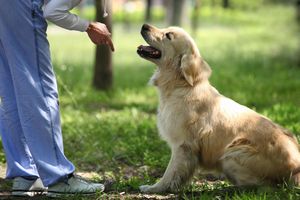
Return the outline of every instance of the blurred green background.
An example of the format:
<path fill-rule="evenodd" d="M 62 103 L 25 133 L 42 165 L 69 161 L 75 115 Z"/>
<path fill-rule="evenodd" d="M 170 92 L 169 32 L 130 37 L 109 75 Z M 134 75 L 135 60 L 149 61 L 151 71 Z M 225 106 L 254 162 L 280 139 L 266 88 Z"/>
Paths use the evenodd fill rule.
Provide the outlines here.
<path fill-rule="evenodd" d="M 94 179 L 109 182 L 113 193 L 123 191 L 137 191 L 139 185 L 153 183 L 162 176 L 170 157 L 170 151 L 165 142 L 159 138 L 156 126 L 156 111 L 158 103 L 157 93 L 154 87 L 147 84 L 156 67 L 153 64 L 142 59 L 136 54 L 137 46 L 145 43 L 139 33 L 142 25 L 145 21 L 145 1 L 130 1 L 132 7 L 128 11 L 124 8 L 128 1 L 113 1 L 112 25 L 113 29 L 113 39 L 116 50 L 113 54 L 113 84 L 111 89 L 103 91 L 92 88 L 93 71 L 95 58 L 95 47 L 89 40 L 86 34 L 62 29 L 50 24 L 48 28 L 48 38 L 50 42 L 53 64 L 57 77 L 60 95 L 62 121 L 65 151 L 68 158 L 74 162 L 77 167 L 77 171 L 91 173 Z M 204 59 L 208 62 L 213 71 L 211 82 L 222 94 L 263 114 L 290 130 L 300 138 L 300 51 L 300 23 L 296 23 L 296 1 L 270 1 L 256 0 L 252 1 L 230 0 L 229 8 L 224 8 L 222 1 L 202 0 L 198 11 L 197 30 L 192 25 L 195 14 L 193 10 L 195 1 L 187 1 L 185 6 L 181 24 L 194 38 Z M 225 198 L 248 199 L 295 199 L 300 198 L 296 190 L 289 188 L 278 189 L 227 193 L 220 195 Z M 189 195 L 194 192 L 203 192 L 202 198 L 212 199 L 221 194 L 210 191 L 221 191 L 229 185 L 226 181 L 212 183 L 195 178 L 192 183 L 185 191 L 188 199 L 198 197 Z M 162 3 L 156 2 L 151 9 L 152 18 L 150 23 L 162 28 L 170 25 L 166 19 L 168 10 L 164 7 Z M 92 20 L 95 16 L 95 6 L 89 2 L 81 8 L 73 11 L 85 18 Z M 1 161 L 5 163 L 4 153 L 1 153 Z"/>

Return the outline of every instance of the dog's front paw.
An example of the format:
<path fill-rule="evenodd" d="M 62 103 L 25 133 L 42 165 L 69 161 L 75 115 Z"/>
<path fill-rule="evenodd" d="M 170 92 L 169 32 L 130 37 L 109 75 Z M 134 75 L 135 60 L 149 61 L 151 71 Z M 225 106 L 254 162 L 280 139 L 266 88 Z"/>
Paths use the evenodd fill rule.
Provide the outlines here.
<path fill-rule="evenodd" d="M 151 186 L 149 185 L 143 185 L 139 187 L 140 191 L 143 193 L 152 193 L 148 191 L 151 191 Z"/>
<path fill-rule="evenodd" d="M 155 187 L 155 185 L 143 185 L 139 187 L 140 191 L 143 193 L 159 193 L 163 192 L 163 190 L 159 188 Z"/>

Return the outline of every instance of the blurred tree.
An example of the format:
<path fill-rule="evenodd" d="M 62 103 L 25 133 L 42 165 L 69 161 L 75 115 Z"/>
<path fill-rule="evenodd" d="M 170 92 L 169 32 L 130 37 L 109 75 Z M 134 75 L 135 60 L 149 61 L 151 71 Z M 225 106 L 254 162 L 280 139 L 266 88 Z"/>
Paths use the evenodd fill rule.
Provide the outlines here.
<path fill-rule="evenodd" d="M 296 3 L 296 18 L 299 25 L 300 25 L 300 0 L 297 0 Z M 298 55 L 297 58 L 297 64 L 300 68 L 300 58 Z M 299 56 L 300 52 L 300 46 L 298 43 L 298 51 L 297 53 Z"/>
<path fill-rule="evenodd" d="M 96 89 L 109 89 L 112 85 L 113 79 L 112 58 L 112 53 L 110 49 L 107 45 L 98 45 L 96 48 L 96 53 L 94 70 L 93 85 Z M 96 12 L 96 21 L 103 23 L 105 23 L 108 28 L 109 31 L 112 32 L 111 5 L 111 1 L 109 0 L 107 2 L 107 11 L 109 14 L 108 16 L 104 18 L 103 16 L 104 10 L 104 5 L 102 4 L 102 0 L 95 0 Z"/>
<path fill-rule="evenodd" d="M 300 25 L 300 0 L 297 0 L 296 2 L 297 16 L 297 20 Z"/>
<path fill-rule="evenodd" d="M 191 23 L 192 27 L 193 34 L 195 34 L 198 28 L 199 22 L 200 8 L 201 0 L 193 0 L 193 4 L 192 19 Z"/>
<path fill-rule="evenodd" d="M 223 8 L 229 8 L 230 4 L 229 6 L 229 0 L 223 0 Z"/>
<path fill-rule="evenodd" d="M 166 1 L 167 13 L 167 21 L 169 25 L 171 25 L 180 26 L 182 22 L 183 18 L 184 8 L 186 1 L 187 0 L 164 0 Z"/>
<path fill-rule="evenodd" d="M 153 0 L 146 0 L 146 8 L 145 21 L 147 22 L 151 22 L 152 19 L 151 10 L 153 4 Z"/>

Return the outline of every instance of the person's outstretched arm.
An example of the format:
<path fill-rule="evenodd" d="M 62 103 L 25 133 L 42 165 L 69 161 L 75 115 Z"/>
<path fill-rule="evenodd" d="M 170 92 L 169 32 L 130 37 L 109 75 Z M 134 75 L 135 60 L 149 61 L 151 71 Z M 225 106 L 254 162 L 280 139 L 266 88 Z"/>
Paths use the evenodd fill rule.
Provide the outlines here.
<path fill-rule="evenodd" d="M 114 51 L 114 47 L 110 37 L 111 35 L 107 28 L 105 24 L 97 22 L 90 22 L 77 16 L 69 11 L 79 4 L 81 0 L 45 0 L 44 9 L 44 17 L 51 22 L 57 25 L 66 29 L 79 31 L 84 32 L 86 31 L 92 42 L 98 45 L 101 44 L 105 44 L 109 45 L 113 52 Z"/>

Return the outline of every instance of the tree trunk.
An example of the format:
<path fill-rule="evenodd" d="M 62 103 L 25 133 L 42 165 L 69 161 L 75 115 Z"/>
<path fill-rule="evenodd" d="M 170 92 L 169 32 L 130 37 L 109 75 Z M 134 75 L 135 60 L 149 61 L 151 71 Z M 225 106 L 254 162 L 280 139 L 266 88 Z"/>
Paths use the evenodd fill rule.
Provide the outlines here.
<path fill-rule="evenodd" d="M 183 20 L 183 16 L 184 8 L 186 0 L 165 0 L 165 3 L 167 11 L 167 21 L 169 25 L 175 26 L 179 26 L 181 25 Z"/>
<path fill-rule="evenodd" d="M 297 0 L 296 3 L 296 19 L 298 23 L 299 26 L 298 31 L 300 30 L 300 0 Z M 296 61 L 297 66 L 299 66 L 300 68 L 300 58 L 299 56 L 295 57 L 297 58 L 297 63 Z M 296 55 L 299 55 L 300 53 L 300 43 L 298 40 L 299 45 L 298 43 L 298 52 L 297 50 Z"/>
<path fill-rule="evenodd" d="M 198 27 L 199 23 L 200 7 L 201 0 L 193 0 L 194 6 L 193 4 L 192 19 L 192 24 L 191 22 L 193 34 L 196 34 Z"/>
<path fill-rule="evenodd" d="M 229 0 L 223 0 L 223 8 L 229 8 L 230 4 L 229 6 Z"/>
<path fill-rule="evenodd" d="M 296 12 L 297 17 L 296 15 L 298 23 L 300 24 L 300 0 L 297 0 L 296 3 L 296 10 L 297 14 Z"/>
<path fill-rule="evenodd" d="M 146 0 L 146 10 L 145 21 L 147 22 L 151 22 L 152 20 L 151 9 L 153 4 L 153 0 Z"/>
<path fill-rule="evenodd" d="M 96 53 L 94 70 L 93 85 L 96 89 L 101 89 L 105 90 L 110 88 L 112 86 L 113 80 L 112 58 L 112 53 L 110 49 L 107 45 L 98 45 L 96 48 Z M 111 1 L 107 0 L 107 11 L 109 14 L 105 19 L 103 16 L 104 10 L 104 6 L 102 2 L 102 0 L 95 0 L 96 6 L 96 21 L 106 24 L 106 25 L 108 29 L 112 34 L 112 23 L 111 14 L 112 16 L 111 9 Z"/>
<path fill-rule="evenodd" d="M 177 1 L 173 1 L 172 12 L 171 26 L 172 25 L 179 26 L 181 25 L 183 16 L 182 17 L 183 12 L 183 8 L 184 6 L 185 0 L 175 0 Z"/>

